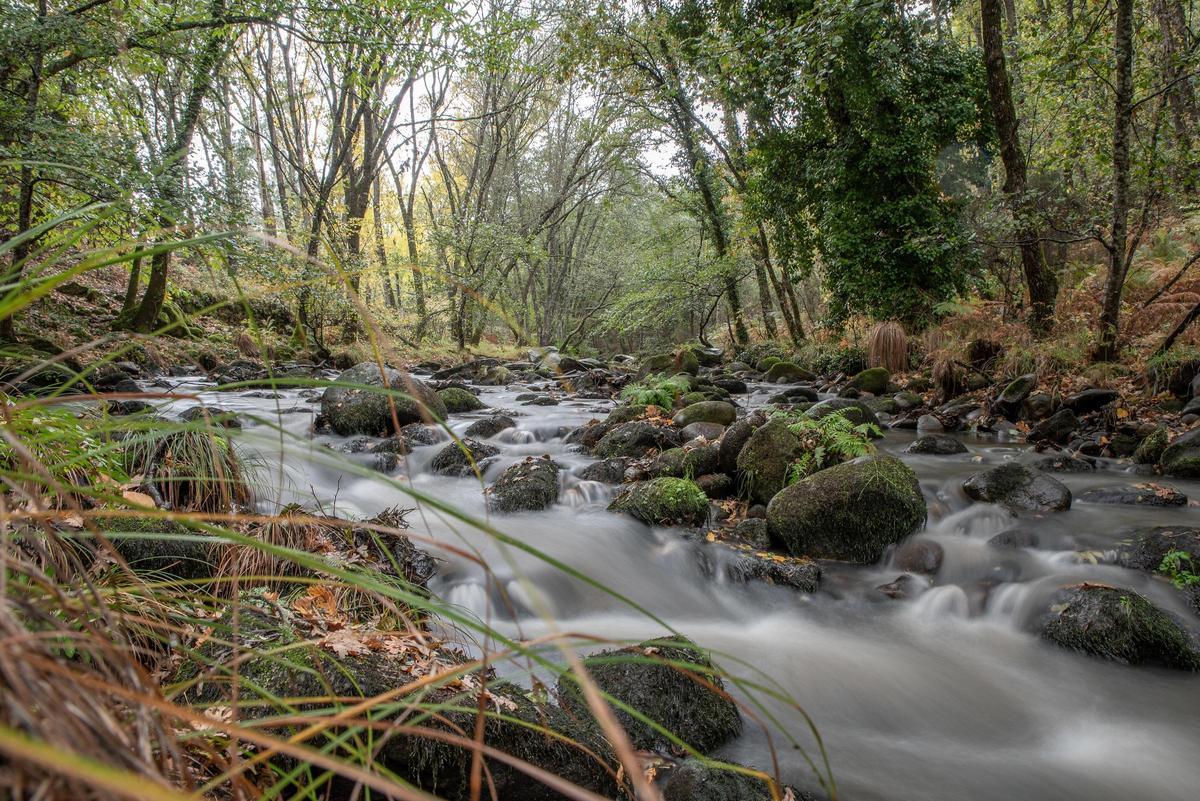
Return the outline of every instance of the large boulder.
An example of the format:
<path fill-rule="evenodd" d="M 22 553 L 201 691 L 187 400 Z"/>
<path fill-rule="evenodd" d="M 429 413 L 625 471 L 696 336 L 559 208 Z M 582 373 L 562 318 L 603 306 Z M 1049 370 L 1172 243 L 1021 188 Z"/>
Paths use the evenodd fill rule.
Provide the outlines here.
<path fill-rule="evenodd" d="M 714 443 L 707 445 L 689 448 L 671 448 L 658 455 L 647 469 L 650 477 L 667 477 L 693 478 L 717 472 L 719 468 L 719 447 Z"/>
<path fill-rule="evenodd" d="M 880 421 L 868 405 L 859 400 L 846 398 L 831 398 L 814 405 L 803 412 L 803 416 L 816 420 L 820 420 L 827 416 L 839 412 L 857 425 L 868 424 L 882 428 Z M 872 437 L 876 438 L 881 435 L 872 433 Z"/>
<path fill-rule="evenodd" d="M 870 456 L 827 468 L 784 489 L 773 498 L 767 508 L 768 530 L 772 540 L 791 554 L 864 563 L 876 562 L 887 547 L 910 535 L 924 524 L 928 512 L 915 472 L 894 456 Z"/>
<path fill-rule="evenodd" d="M 321 399 L 321 412 L 335 432 L 344 436 L 355 434 L 386 435 L 395 432 L 392 410 L 394 404 L 396 419 L 400 426 L 426 420 L 445 419 L 447 412 L 444 403 L 428 385 L 395 368 L 385 367 L 382 376 L 378 364 L 366 362 L 346 370 L 337 379 L 338 383 L 366 387 L 334 386 L 327 387 Z M 384 378 L 388 389 L 400 394 L 389 395 L 384 390 Z"/>
<path fill-rule="evenodd" d="M 559 487 L 558 480 L 559 465 L 547 457 L 537 459 L 529 456 L 525 461 L 512 465 L 504 471 L 494 484 L 487 488 L 488 507 L 492 512 L 506 513 L 518 511 L 534 511 L 546 508 L 557 500 Z"/>
<path fill-rule="evenodd" d="M 476 395 L 459 387 L 450 387 L 438 391 L 437 394 L 445 406 L 448 413 L 454 414 L 476 411 L 487 407 Z"/>
<path fill-rule="evenodd" d="M 602 652 L 584 659 L 584 666 L 599 690 L 645 716 L 699 752 L 710 752 L 740 735 L 742 724 L 736 705 L 723 691 L 724 685 L 707 655 L 686 639 L 678 637 L 645 642 L 625 649 Z M 635 748 L 646 750 L 671 747 L 673 743 L 659 731 L 615 706 L 613 712 Z M 593 718 L 573 674 L 564 673 L 557 685 L 559 700 L 564 710 L 582 720 Z"/>
<path fill-rule="evenodd" d="M 1133 665 L 1149 664 L 1170 668 L 1193 671 L 1200 670 L 1200 654 L 1186 631 L 1169 615 L 1132 590 L 1092 584 L 1084 584 L 1067 589 L 1056 605 L 1062 610 L 1042 627 L 1042 636 L 1060 646 L 1117 662 Z"/>
<path fill-rule="evenodd" d="M 753 432 L 740 451 L 736 460 L 737 471 L 740 477 L 742 490 L 755 502 L 767 504 L 786 484 L 791 466 L 801 456 L 803 449 L 800 440 L 789 428 L 786 418 L 774 418 Z"/>
<path fill-rule="evenodd" d="M 1025 511 L 1064 511 L 1070 508 L 1072 500 L 1071 491 L 1063 484 L 1047 474 L 1017 463 L 1011 462 L 973 475 L 962 485 L 965 492 L 972 500 L 999 504 L 1014 512 Z"/>
<path fill-rule="evenodd" d="M 661 477 L 646 481 L 634 483 L 628 487 L 614 499 L 608 508 L 613 511 L 626 512 L 642 522 L 652 525 L 665 525 L 684 524 L 696 526 L 704 524 L 709 512 L 709 501 L 703 490 L 694 482 L 687 479 L 668 477 Z"/>
<path fill-rule="evenodd" d="M 714 423 L 724 426 L 730 425 L 736 418 L 736 408 L 730 403 L 723 401 L 703 401 L 688 406 L 675 414 L 673 420 L 675 426 L 682 429 L 693 423 Z"/>
<path fill-rule="evenodd" d="M 723 472 L 732 476 L 737 472 L 737 457 L 755 430 L 755 426 L 751 419 L 744 418 L 736 421 L 726 429 L 722 435 L 719 445 L 719 462 L 720 468 Z"/>
<path fill-rule="evenodd" d="M 605 433 L 594 448 L 595 456 L 606 459 L 620 456 L 635 457 L 643 456 L 648 450 L 658 449 L 675 444 L 675 430 L 653 424 L 647 421 L 634 421 L 620 424 Z"/>
<path fill-rule="evenodd" d="M 795 383 L 813 381 L 817 378 L 813 373 L 792 362 L 780 361 L 771 365 L 765 375 L 765 380 L 772 383 Z"/>
<path fill-rule="evenodd" d="M 874 395 L 882 395 L 886 392 L 891 381 L 891 373 L 884 367 L 875 367 L 860 372 L 850 379 L 848 386 L 862 392 L 868 392 Z"/>
<path fill-rule="evenodd" d="M 1200 427 L 1197 427 L 1177 438 L 1164 449 L 1160 460 L 1164 473 L 1177 478 L 1194 479 L 1200 479 Z"/>
<path fill-rule="evenodd" d="M 433 472 L 444 475 L 461 477 L 474 476 L 477 470 L 481 474 L 499 452 L 498 447 L 470 438 L 464 438 L 456 442 L 449 443 L 435 455 L 430 465 Z"/>

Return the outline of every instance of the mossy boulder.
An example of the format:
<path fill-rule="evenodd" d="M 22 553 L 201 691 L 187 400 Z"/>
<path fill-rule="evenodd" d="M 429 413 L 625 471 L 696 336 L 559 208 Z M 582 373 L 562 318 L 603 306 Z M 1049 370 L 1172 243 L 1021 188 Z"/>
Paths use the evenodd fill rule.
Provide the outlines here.
<path fill-rule="evenodd" d="M 710 752 L 740 735 L 743 726 L 736 705 L 723 693 L 724 685 L 708 656 L 687 639 L 677 637 L 650 641 L 624 649 L 603 652 L 583 659 L 584 666 L 599 689 L 609 696 L 634 709 L 699 752 Z M 671 740 L 657 730 L 614 705 L 613 712 L 635 748 L 645 750 L 672 747 Z M 574 676 L 568 673 L 561 676 L 557 686 L 560 703 L 565 711 L 583 720 L 590 720 L 592 716 Z"/>
<path fill-rule="evenodd" d="M 673 370 L 675 360 L 673 354 L 663 353 L 651 355 L 643 359 L 638 372 L 638 377 L 643 378 L 650 375 L 661 375 Z"/>
<path fill-rule="evenodd" d="M 881 429 L 882 425 L 878 418 L 868 405 L 860 400 L 845 398 L 831 398 L 811 406 L 803 412 L 804 416 L 818 421 L 831 414 L 841 412 L 848 419 L 857 425 L 870 424 Z M 873 433 L 871 437 L 876 438 L 883 435 Z"/>
<path fill-rule="evenodd" d="M 595 456 L 606 459 L 620 456 L 635 457 L 643 456 L 648 450 L 668 447 L 675 444 L 675 430 L 645 421 L 633 421 L 617 425 L 603 435 L 594 448 Z"/>
<path fill-rule="evenodd" d="M 798 383 L 804 381 L 812 381 L 817 378 L 813 373 L 792 362 L 781 361 L 774 364 L 766 371 L 765 380 L 772 383 Z"/>
<path fill-rule="evenodd" d="M 1164 473 L 1177 478 L 1192 479 L 1200 479 L 1200 426 L 1180 436 L 1163 450 L 1160 462 Z"/>
<path fill-rule="evenodd" d="M 1019 377 L 1010 382 L 999 394 L 996 399 L 995 405 L 1000 413 L 1005 415 L 1011 420 L 1015 420 L 1019 414 L 1023 403 L 1029 396 L 1037 385 L 1037 374 L 1027 374 Z"/>
<path fill-rule="evenodd" d="M 525 461 L 509 466 L 486 491 L 489 509 L 494 512 L 505 513 L 520 511 L 534 511 L 546 508 L 557 500 L 559 487 L 557 474 L 562 467 L 547 457 L 539 458 L 528 457 Z"/>
<path fill-rule="evenodd" d="M 765 374 L 775 365 L 783 361 L 779 356 L 770 355 L 762 358 L 755 363 L 755 370 Z"/>
<path fill-rule="evenodd" d="M 915 454 L 946 455 L 955 455 L 968 453 L 968 449 L 958 438 L 943 434 L 927 434 L 917 438 L 914 442 L 909 445 L 905 452 Z"/>
<path fill-rule="evenodd" d="M 865 369 L 849 379 L 848 386 L 861 392 L 867 392 L 877 396 L 885 394 L 891 381 L 891 374 L 886 368 L 880 367 Z"/>
<path fill-rule="evenodd" d="M 499 452 L 498 448 L 471 438 L 464 438 L 459 441 L 448 443 L 434 457 L 430 465 L 432 472 L 444 475 L 461 477 L 474 476 L 477 470 L 480 474 L 491 464 L 492 460 Z"/>
<path fill-rule="evenodd" d="M 510 383 L 514 380 L 514 374 L 507 368 L 500 365 L 492 365 L 484 370 L 483 374 L 477 378 L 477 383 L 486 386 L 504 386 Z"/>
<path fill-rule="evenodd" d="M 474 421 L 464 432 L 464 436 L 468 437 L 489 438 L 494 436 L 507 429 L 516 427 L 516 421 L 507 415 L 496 415 Z"/>
<path fill-rule="evenodd" d="M 891 456 L 870 456 L 827 468 L 784 489 L 773 498 L 767 508 L 768 530 L 772 540 L 791 554 L 864 563 L 877 562 L 886 547 L 909 536 L 925 523 L 927 511 L 916 474 L 898 458 Z"/>
<path fill-rule="evenodd" d="M 1059 600 L 1060 612 L 1042 627 L 1042 636 L 1060 646 L 1119 663 L 1134 665 L 1150 664 L 1169 668 L 1192 671 L 1200 671 L 1200 654 L 1186 631 L 1169 615 L 1132 590 L 1092 584 L 1084 584 L 1066 590 Z"/>
<path fill-rule="evenodd" d="M 713 765 L 694 758 L 689 758 L 678 764 L 669 774 L 662 788 L 663 801 L 770 801 L 777 797 L 789 797 L 775 795 L 766 781 L 760 778 Z M 793 793 L 790 797 L 798 801 L 812 801 L 813 797 L 805 793 Z"/>
<path fill-rule="evenodd" d="M 1025 511 L 1041 512 L 1050 511 L 1064 511 L 1070 508 L 1072 501 L 1071 491 L 1063 484 L 1049 475 L 1021 464 L 1012 462 L 972 475 L 963 485 L 964 492 L 973 500 L 999 504 L 1014 512 Z"/>
<path fill-rule="evenodd" d="M 448 413 L 453 414 L 470 412 L 488 408 L 477 396 L 467 390 L 457 387 L 450 387 L 439 391 L 437 395 L 442 401 Z"/>
<path fill-rule="evenodd" d="M 719 471 L 719 446 L 714 444 L 688 448 L 671 448 L 659 454 L 647 469 L 651 477 L 663 477 L 694 478 Z"/>
<path fill-rule="evenodd" d="M 122 517 L 118 518 L 102 518 L 97 521 L 99 528 L 110 538 L 118 552 L 135 572 L 151 572 L 191 580 L 207 579 L 214 576 L 217 568 L 213 550 L 218 541 L 198 531 L 190 530 L 175 522 L 154 517 Z"/>
<path fill-rule="evenodd" d="M 380 649 L 338 657 L 331 648 L 299 633 L 297 623 L 284 605 L 263 600 L 243 602 L 239 610 L 237 648 L 230 646 L 232 627 L 229 615 L 213 624 L 214 634 L 180 668 L 175 680 L 184 683 L 183 700 L 206 707 L 230 703 L 232 664 L 238 664 L 240 719 L 247 720 L 328 706 L 328 697 L 372 698 L 408 684 L 433 659 L 435 669 L 451 670 L 463 657 L 452 650 L 392 654 Z M 518 685 L 492 678 L 482 700 L 477 682 L 415 690 L 411 707 L 402 706 L 406 697 L 392 698 L 398 725 L 412 724 L 411 712 L 437 704 L 438 715 L 418 725 L 447 736 L 471 738 L 479 707 L 487 709 L 482 738 L 487 745 L 609 799 L 621 795 L 615 777 L 617 766 L 613 751 L 594 726 L 586 725 L 551 704 L 536 702 Z M 372 759 L 383 769 L 422 790 L 453 801 L 471 799 L 472 749 L 429 736 L 392 732 L 376 744 Z M 535 801 L 560 801 L 564 796 L 506 762 L 489 758 L 484 760 L 485 775 L 499 798 Z M 336 776 L 331 782 L 331 798 L 348 798 L 355 788 L 351 781 Z M 318 734 L 312 745 L 322 747 L 347 734 L 335 726 Z M 289 758 L 278 757 L 281 770 L 295 766 Z M 203 670 L 209 674 L 197 682 Z"/>
<path fill-rule="evenodd" d="M 1158 426 L 1148 435 L 1141 442 L 1133 454 L 1133 459 L 1137 464 L 1152 465 L 1159 461 L 1169 444 L 1169 430 L 1163 426 Z"/>
<path fill-rule="evenodd" d="M 737 456 L 736 465 L 743 491 L 752 501 L 767 504 L 786 484 L 791 465 L 801 456 L 803 449 L 799 438 L 790 430 L 787 418 L 778 417 L 772 419 L 751 434 Z"/>
<path fill-rule="evenodd" d="M 698 403 L 691 404 L 675 414 L 673 422 L 676 427 L 683 428 L 696 422 L 713 423 L 728 426 L 736 419 L 736 408 L 730 403 L 723 401 L 703 401 Z"/>
<path fill-rule="evenodd" d="M 702 403 L 707 402 L 713 399 L 711 395 L 707 392 L 701 391 L 692 391 L 683 394 L 679 399 L 679 404 L 685 407 Z"/>
<path fill-rule="evenodd" d="M 755 429 L 755 424 L 750 420 L 758 418 L 743 418 L 728 426 L 721 437 L 719 445 L 719 465 L 722 472 L 732 476 L 736 474 L 738 456 Z"/>
<path fill-rule="evenodd" d="M 684 348 L 678 352 L 675 362 L 677 366 L 678 371 L 692 375 L 698 375 L 700 368 L 700 362 L 695 352 L 688 348 Z"/>
<path fill-rule="evenodd" d="M 1181 559 L 1177 569 L 1183 573 L 1200 574 L 1200 528 L 1183 526 L 1159 526 L 1136 530 L 1127 536 L 1117 550 L 1116 562 L 1124 567 L 1158 575 L 1164 575 L 1163 563 L 1168 554 L 1175 552 L 1186 555 L 1187 559 Z M 1194 611 L 1200 615 L 1200 584 L 1185 584 L 1181 589 L 1187 597 Z"/>
<path fill-rule="evenodd" d="M 397 369 L 385 367 L 382 375 L 377 364 L 368 362 L 357 365 L 342 373 L 337 382 L 365 387 L 330 386 L 323 392 L 320 411 L 336 433 L 345 436 L 354 434 L 385 435 L 395 432 L 392 410 L 394 404 L 396 422 L 401 426 L 411 423 L 444 419 L 448 413 L 442 399 L 428 385 Z M 389 395 L 384 391 L 386 378 L 386 388 L 400 394 Z"/>
<path fill-rule="evenodd" d="M 599 461 L 586 466 L 577 474 L 579 479 L 583 481 L 595 481 L 607 484 L 619 484 L 623 482 L 628 463 L 627 458 L 618 457 Z"/>
<path fill-rule="evenodd" d="M 653 525 L 668 525 L 683 524 L 697 526 L 704 523 L 709 513 L 708 497 L 696 483 L 688 479 L 669 477 L 662 477 L 632 484 L 614 499 L 608 508 L 613 511 L 626 512 L 642 522 Z"/>

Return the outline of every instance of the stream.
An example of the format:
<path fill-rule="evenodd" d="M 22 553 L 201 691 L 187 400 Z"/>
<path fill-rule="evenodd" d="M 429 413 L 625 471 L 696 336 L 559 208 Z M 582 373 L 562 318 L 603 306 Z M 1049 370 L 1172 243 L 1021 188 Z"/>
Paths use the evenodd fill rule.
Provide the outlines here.
<path fill-rule="evenodd" d="M 723 580 L 719 567 L 724 547 L 604 510 L 616 488 L 578 480 L 573 474 L 593 460 L 563 442 L 566 432 L 609 411 L 612 402 L 564 400 L 559 406 L 522 406 L 515 398 L 528 387 L 482 387 L 481 398 L 489 407 L 516 412 L 517 426 L 489 440 L 502 451 L 483 476 L 488 484 L 514 461 L 546 453 L 565 466 L 558 503 L 545 511 L 490 517 L 491 524 L 634 601 L 714 653 L 714 659 L 733 675 L 774 680 L 807 710 L 827 746 L 840 797 L 852 801 L 1129 801 L 1196 801 L 1200 796 L 1200 676 L 1118 665 L 1060 649 L 1037 636 L 1036 623 L 1057 587 L 1088 580 L 1130 587 L 1194 626 L 1199 621 L 1167 582 L 1104 563 L 1122 536 L 1134 527 L 1200 523 L 1200 510 L 1075 504 L 1069 512 L 1020 519 L 1038 534 L 1039 548 L 999 549 L 986 542 L 1018 521 L 998 506 L 971 503 L 961 491 L 962 480 L 985 466 L 1039 458 L 1020 443 L 963 435 L 968 455 L 916 456 L 902 453 L 916 432 L 890 431 L 878 447 L 902 457 L 918 473 L 929 508 L 929 525 L 919 536 L 940 542 L 946 555 L 935 579 L 913 576 L 907 599 L 893 599 L 876 589 L 904 572 L 884 562 L 875 566 L 826 565 L 820 591 L 806 595 L 784 587 Z M 331 453 L 347 438 L 309 434 L 318 406 L 295 389 L 275 393 L 215 392 L 207 382 L 183 379 L 174 391 L 193 394 L 211 406 L 245 415 L 239 445 L 258 466 L 260 503 L 266 512 L 292 502 L 340 516 L 369 517 L 391 506 L 421 507 L 407 516 L 415 534 L 479 553 L 496 577 L 492 582 L 477 564 L 448 552 L 430 589 L 512 636 L 530 638 L 556 629 L 632 641 L 665 634 L 661 626 L 622 602 L 371 477 L 344 470 L 347 458 L 368 466 L 372 455 Z M 800 752 L 747 718 L 744 735 L 715 755 L 770 771 L 773 741 L 783 781 L 811 789 L 815 777 Z M 442 444 L 416 449 L 402 468 L 412 488 L 479 518 L 487 517 L 479 480 L 433 475 L 426 467 Z M 1090 487 L 1143 482 L 1124 465 L 1108 461 L 1095 473 L 1055 475 L 1077 495 Z M 786 729 L 814 755 L 813 740 L 801 715 L 782 706 L 774 710 Z M 752 384 L 750 396 L 734 396 L 745 407 L 761 406 L 774 388 Z M 492 411 L 453 416 L 455 433 Z M 1200 482 L 1170 481 L 1180 491 L 1200 499 Z M 178 415 L 196 402 L 180 398 L 167 404 L 163 412 Z M 717 575 L 704 574 L 705 552 Z"/>

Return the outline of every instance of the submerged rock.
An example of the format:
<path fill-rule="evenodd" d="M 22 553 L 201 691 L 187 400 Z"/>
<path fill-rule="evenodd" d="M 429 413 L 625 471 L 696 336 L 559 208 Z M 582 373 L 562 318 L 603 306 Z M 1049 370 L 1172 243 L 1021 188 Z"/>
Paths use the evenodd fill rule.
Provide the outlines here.
<path fill-rule="evenodd" d="M 1042 628 L 1042 636 L 1060 646 L 1113 661 L 1133 665 L 1149 664 L 1190 671 L 1200 670 L 1200 656 L 1188 635 L 1173 618 L 1131 590 L 1092 584 L 1083 584 L 1064 591 L 1061 611 Z"/>
<path fill-rule="evenodd" d="M 1020 464 L 1010 462 L 972 476 L 962 485 L 967 496 L 977 501 L 1000 504 L 1012 511 L 1064 511 L 1070 508 L 1072 499 L 1070 490 L 1059 481 L 1041 472 Z"/>
<path fill-rule="evenodd" d="M 927 510 L 915 472 L 894 456 L 872 456 L 827 468 L 784 489 L 773 498 L 766 511 L 770 537 L 791 554 L 864 563 L 875 562 L 881 557 L 886 547 L 907 537 L 925 523 Z"/>
<path fill-rule="evenodd" d="M 681 478 L 661 477 L 631 485 L 615 498 L 608 508 L 613 511 L 626 512 L 642 522 L 653 525 L 673 525 L 677 524 L 700 525 L 707 519 L 709 511 L 709 501 L 703 490 L 693 481 Z"/>
<path fill-rule="evenodd" d="M 547 457 L 537 459 L 530 457 L 524 461 L 513 465 L 504 471 L 494 484 L 487 488 L 488 508 L 494 512 L 536 511 L 548 507 L 558 499 L 558 472 L 562 467 Z"/>
<path fill-rule="evenodd" d="M 685 638 L 676 637 L 649 641 L 624 649 L 602 652 L 584 659 L 583 664 L 599 689 L 638 711 L 701 753 L 709 752 L 741 734 L 742 724 L 736 705 L 723 693 L 724 685 L 707 655 Z M 612 711 L 636 749 L 670 748 L 670 741 L 654 729 L 615 706 Z M 559 700 L 564 710 L 582 720 L 592 720 L 591 713 L 572 673 L 560 676 L 557 687 Z"/>
<path fill-rule="evenodd" d="M 1159 507 L 1175 507 L 1187 505 L 1187 496 L 1173 488 L 1155 484 L 1140 484 L 1138 485 L 1122 485 L 1089 489 L 1077 498 L 1081 502 L 1099 504 L 1132 505 Z"/>
<path fill-rule="evenodd" d="M 430 465 L 433 472 L 444 475 L 462 477 L 475 475 L 477 469 L 481 474 L 500 451 L 497 447 L 469 438 L 464 438 L 459 441 L 449 443 L 435 455 Z"/>
<path fill-rule="evenodd" d="M 357 365 L 341 374 L 336 381 L 351 384 L 362 385 L 369 388 L 331 386 L 326 388 L 321 400 L 322 414 L 336 433 L 344 436 L 355 434 L 381 435 L 394 432 L 392 408 L 400 426 L 430 419 L 445 419 L 447 412 L 444 403 L 430 387 L 406 373 L 390 367 L 385 368 L 382 377 L 378 365 L 370 362 Z M 388 395 L 383 391 L 386 376 L 387 388 L 402 394 Z"/>
<path fill-rule="evenodd" d="M 1085 456 L 1077 456 L 1068 454 L 1047 457 L 1036 464 L 1039 469 L 1051 472 L 1074 473 L 1081 473 L 1094 472 L 1097 468 L 1097 463 L 1094 458 Z"/>

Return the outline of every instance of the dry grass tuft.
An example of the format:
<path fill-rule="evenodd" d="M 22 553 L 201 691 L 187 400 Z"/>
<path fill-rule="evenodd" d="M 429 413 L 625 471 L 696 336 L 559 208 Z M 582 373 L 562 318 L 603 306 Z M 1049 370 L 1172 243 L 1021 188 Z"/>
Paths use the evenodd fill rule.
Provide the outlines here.
<path fill-rule="evenodd" d="M 868 366 L 873 367 L 882 367 L 895 374 L 905 372 L 908 368 L 908 338 L 902 326 L 898 322 L 890 321 L 875 325 L 868 336 L 867 343 Z"/>

